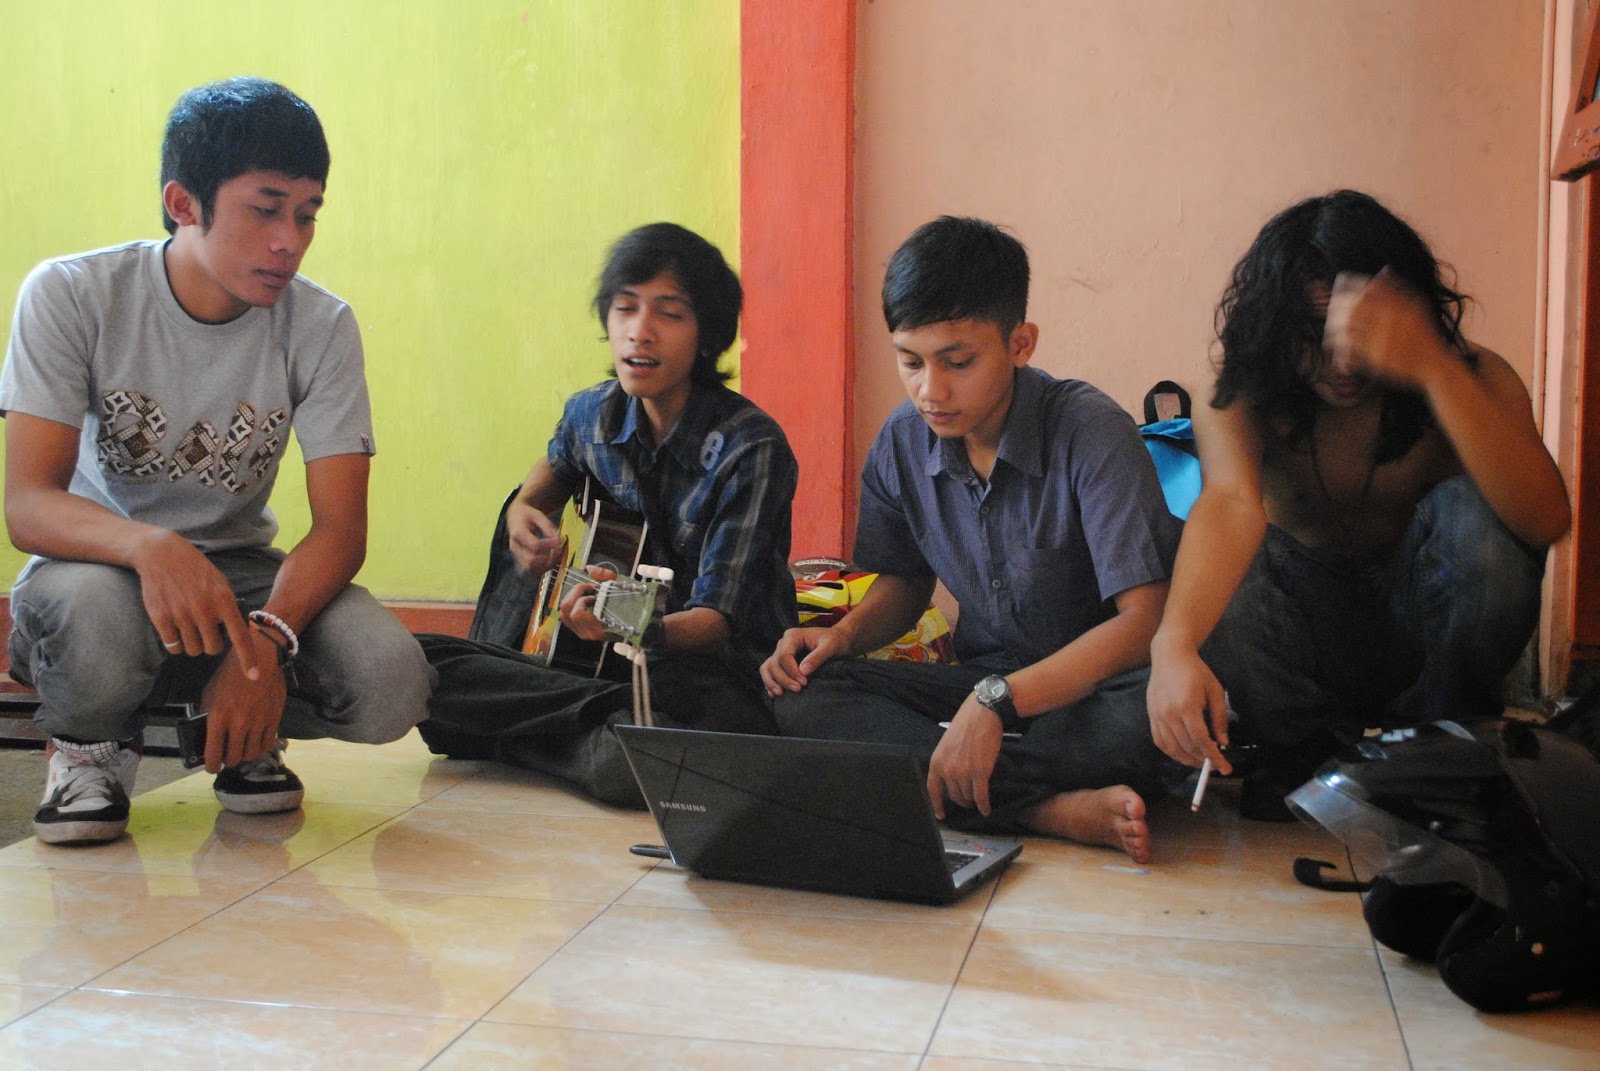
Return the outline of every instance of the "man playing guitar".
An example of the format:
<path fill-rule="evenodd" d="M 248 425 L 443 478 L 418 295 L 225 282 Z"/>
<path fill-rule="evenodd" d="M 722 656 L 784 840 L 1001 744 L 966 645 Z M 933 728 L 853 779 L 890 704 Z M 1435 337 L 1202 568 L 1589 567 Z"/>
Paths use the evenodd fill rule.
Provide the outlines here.
<path fill-rule="evenodd" d="M 565 554 L 557 517 L 586 482 L 647 522 L 643 561 L 673 570 L 660 629 L 646 639 L 657 724 L 765 734 L 774 728 L 756 668 L 786 629 L 796 624 L 793 582 L 787 564 L 797 464 L 780 427 L 760 409 L 724 385 L 717 359 L 735 342 L 743 289 L 715 246 L 680 226 L 658 222 L 629 232 L 612 248 L 593 303 L 612 351 L 612 379 L 571 396 L 548 447 L 506 507 L 503 520 L 509 551 L 523 577 L 563 567 Z M 643 801 L 609 725 L 632 717 L 629 685 L 567 673 L 506 645 L 435 635 L 418 637 L 441 678 L 421 733 L 435 752 L 457 757 L 490 758 L 555 774 L 605 802 L 638 807 Z M 606 631 L 593 612 L 595 589 L 578 583 L 560 601 L 561 625 L 580 637 L 598 641 Z"/>

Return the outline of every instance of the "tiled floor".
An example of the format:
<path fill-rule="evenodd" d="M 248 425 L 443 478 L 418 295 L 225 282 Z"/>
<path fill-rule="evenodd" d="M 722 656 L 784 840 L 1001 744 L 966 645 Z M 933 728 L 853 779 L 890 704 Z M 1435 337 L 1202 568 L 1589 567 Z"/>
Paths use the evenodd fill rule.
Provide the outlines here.
<path fill-rule="evenodd" d="M 0 851 L 0 1068 L 99 1068 L 730 1068 L 997 1071 L 1007 1068 L 1572 1069 L 1600 1067 L 1600 1009 L 1592 1005 L 1519 1017 L 1479 1016 L 1450 994 L 1429 968 L 1374 950 L 1354 898 L 1296 886 L 1289 867 L 1297 853 L 1342 859 L 1338 844 L 1302 827 L 1240 823 L 1228 784 L 1217 785 L 1199 816 L 1178 800 L 1155 808 L 1156 859 L 1146 870 L 1109 851 L 1034 840 L 1002 879 L 953 907 L 928 908 L 706 882 L 626 852 L 628 844 L 655 839 L 648 816 L 598 807 L 544 781 L 501 768 L 433 759 L 415 737 L 375 750 L 328 742 L 295 744 L 288 757 L 309 785 L 304 813 L 251 818 L 220 812 L 200 774 L 139 796 L 130 838 L 106 847 L 55 850 L 28 840 Z"/>

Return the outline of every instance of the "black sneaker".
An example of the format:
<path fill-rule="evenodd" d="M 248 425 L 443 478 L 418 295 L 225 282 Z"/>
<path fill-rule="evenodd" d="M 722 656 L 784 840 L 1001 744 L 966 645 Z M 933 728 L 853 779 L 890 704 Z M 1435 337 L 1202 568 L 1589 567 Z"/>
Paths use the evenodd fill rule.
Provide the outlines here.
<path fill-rule="evenodd" d="M 34 833 L 41 842 L 52 844 L 87 844 L 117 840 L 127 829 L 130 811 L 129 798 L 140 758 L 138 753 L 114 741 L 82 744 L 52 738 L 49 745 L 47 782 L 43 800 L 34 817 Z"/>
<path fill-rule="evenodd" d="M 280 739 L 271 751 L 257 758 L 222 770 L 214 780 L 214 794 L 223 807 L 232 812 L 250 814 L 274 813 L 294 810 L 300 807 L 304 796 L 303 782 L 283 763 L 282 755 L 287 743 Z"/>

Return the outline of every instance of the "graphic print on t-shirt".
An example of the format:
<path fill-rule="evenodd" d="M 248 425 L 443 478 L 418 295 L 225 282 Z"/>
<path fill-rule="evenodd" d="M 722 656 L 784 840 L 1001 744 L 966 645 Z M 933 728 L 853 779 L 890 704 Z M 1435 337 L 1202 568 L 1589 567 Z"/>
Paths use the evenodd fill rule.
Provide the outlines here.
<path fill-rule="evenodd" d="M 219 482 L 230 494 L 239 494 L 254 480 L 264 475 L 283 446 L 284 438 L 279 432 L 288 418 L 284 408 L 273 409 L 257 426 L 255 408 L 246 402 L 238 402 L 224 440 L 209 420 L 198 420 L 178 441 L 169 460 L 157 448 L 168 432 L 168 421 L 160 405 L 139 391 L 113 390 L 102 395 L 100 427 L 96 437 L 99 464 L 108 477 L 127 483 L 148 481 L 165 469 L 168 481 L 174 482 L 194 472 L 202 485 L 210 488 Z M 245 462 L 245 456 L 258 432 L 263 438 Z"/>

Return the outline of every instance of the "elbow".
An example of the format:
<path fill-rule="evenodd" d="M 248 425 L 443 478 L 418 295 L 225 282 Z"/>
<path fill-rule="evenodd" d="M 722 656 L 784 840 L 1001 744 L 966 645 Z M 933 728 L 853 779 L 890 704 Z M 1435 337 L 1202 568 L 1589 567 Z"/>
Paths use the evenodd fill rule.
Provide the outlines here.
<path fill-rule="evenodd" d="M 1537 547 L 1548 548 L 1566 536 L 1571 529 L 1572 517 L 1570 505 L 1563 494 L 1558 508 L 1549 509 L 1530 519 L 1524 530 L 1518 533 L 1526 542 Z"/>
<path fill-rule="evenodd" d="M 1564 482 L 1557 475 L 1553 487 L 1536 503 L 1529 503 L 1530 507 L 1518 523 L 1506 522 L 1516 536 L 1533 547 L 1548 548 L 1566 536 L 1572 527 L 1573 520 L 1571 504 Z"/>
<path fill-rule="evenodd" d="M 26 554 L 43 554 L 40 544 L 36 525 L 32 523 L 33 515 L 27 507 L 26 499 L 21 496 L 14 496 L 8 493 L 5 500 L 5 523 L 8 540 L 16 550 Z"/>

